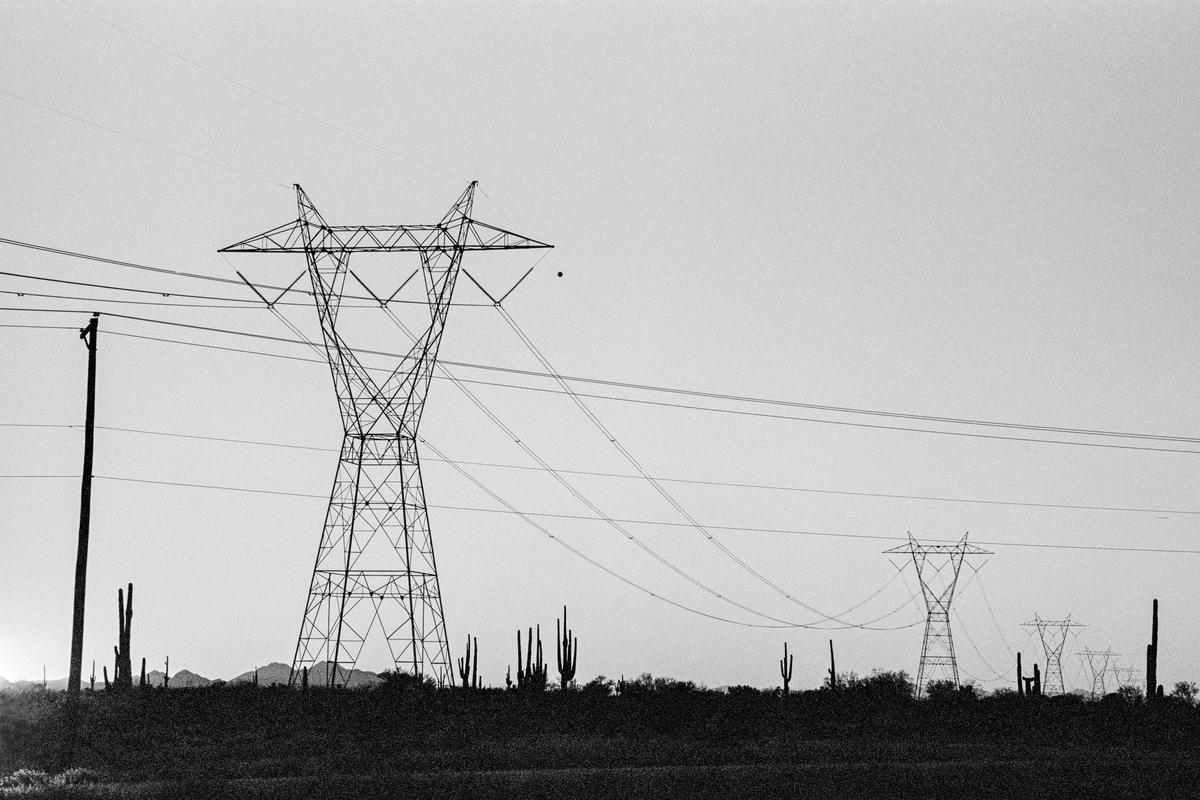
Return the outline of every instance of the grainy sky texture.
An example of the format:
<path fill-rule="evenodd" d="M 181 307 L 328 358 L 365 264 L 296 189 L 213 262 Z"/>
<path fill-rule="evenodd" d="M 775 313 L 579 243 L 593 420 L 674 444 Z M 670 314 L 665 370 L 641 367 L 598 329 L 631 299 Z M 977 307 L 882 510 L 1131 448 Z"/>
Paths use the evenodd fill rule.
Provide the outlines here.
<path fill-rule="evenodd" d="M 556 245 L 504 305 L 562 374 L 861 409 L 1178 437 L 1200 437 L 1196 376 L 1200 290 L 1200 10 L 1191 3 L 366 4 L 62 2 L 0 4 L 0 237 L 187 272 L 282 285 L 304 270 L 303 256 L 219 256 L 216 249 L 294 218 L 297 182 L 332 224 L 436 222 L 472 178 L 481 184 L 474 217 Z M 783 641 L 797 654 L 793 686 L 817 685 L 832 636 L 843 670 L 916 669 L 924 614 L 911 565 L 900 577 L 882 552 L 905 537 L 975 540 L 994 552 L 979 575 L 965 568 L 953 617 L 963 675 L 990 687 L 1012 672 L 1013 650 L 1043 660 L 1022 621 L 1071 614 L 1085 625 L 1063 659 L 1068 685 L 1084 685 L 1075 650 L 1113 647 L 1124 665 L 1142 666 L 1152 597 L 1162 601 L 1161 680 L 1200 679 L 1200 641 L 1194 623 L 1200 550 L 1200 443 L 983 427 L 576 384 L 595 413 L 652 476 L 710 482 L 662 484 L 729 550 L 807 606 L 895 630 L 770 629 L 718 622 L 664 603 L 605 575 L 514 515 L 474 510 L 500 507 L 452 469 L 429 458 L 424 469 L 452 649 L 478 634 L 483 681 L 502 685 L 518 625 L 552 626 L 564 602 L 580 639 L 579 678 L 649 672 L 715 684 L 773 685 Z M 295 334 L 263 308 L 193 308 L 152 303 L 220 303 L 35 280 L 21 275 L 246 301 L 248 289 L 0 245 L 0 304 L 7 309 L 74 309 L 78 314 L 0 311 L 0 325 L 70 326 L 74 329 L 0 327 L 0 674 L 10 679 L 67 673 L 82 434 L 83 421 L 86 354 L 74 331 L 101 310 L 96 470 L 85 662 L 110 663 L 117 586 L 137 584 L 133 656 L 225 678 L 292 655 L 341 435 L 328 369 L 296 345 L 115 317 L 119 314 L 290 338 Z M 806 623 L 819 619 L 736 566 L 641 479 L 566 475 L 605 515 L 630 521 L 628 529 L 679 568 L 760 614 Z M 532 462 L 449 382 L 435 379 L 421 433 L 451 459 L 495 465 L 466 468 L 517 508 L 538 514 L 593 515 Z M 547 379 L 456 366 L 485 404 L 556 469 L 629 474 L 633 468 L 562 393 Z M 611 569 L 682 605 L 741 623 L 773 623 L 696 589 L 600 520 L 536 517 L 549 531 Z M 443 359 L 539 371 L 538 364 L 475 286 L 461 284 L 450 316 Z M 493 292 L 506 290 L 542 253 L 468 254 L 463 265 Z M 403 350 L 404 340 L 374 308 L 355 309 L 354 342 L 378 350 Z M 373 289 L 391 291 L 416 265 L 403 257 L 358 260 Z M 312 308 L 283 309 L 306 336 L 318 335 Z M 387 667 L 370 649 L 360 667 Z"/>

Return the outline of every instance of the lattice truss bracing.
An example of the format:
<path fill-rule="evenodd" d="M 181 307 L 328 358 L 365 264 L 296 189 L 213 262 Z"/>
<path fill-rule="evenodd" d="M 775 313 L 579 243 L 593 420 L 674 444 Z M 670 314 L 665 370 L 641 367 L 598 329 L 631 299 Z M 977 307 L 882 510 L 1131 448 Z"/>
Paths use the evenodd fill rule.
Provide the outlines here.
<path fill-rule="evenodd" d="M 303 252 L 343 425 L 344 436 L 292 666 L 293 683 L 302 669 L 326 662 L 325 682 L 331 686 L 354 668 L 369 636 L 383 636 L 395 668 L 449 682 L 451 665 L 434 551 L 418 454 L 417 433 L 461 263 L 465 251 L 543 248 L 548 245 L 471 219 L 475 185 L 473 181 L 440 222 L 433 224 L 382 226 L 329 226 L 297 184 L 298 220 L 224 248 L 221 252 Z M 339 333 L 337 323 L 352 252 L 415 252 L 419 256 L 429 314 L 428 326 L 385 379 L 370 374 Z"/>
<path fill-rule="evenodd" d="M 960 685 L 950 622 L 950 609 L 963 561 L 969 555 L 985 555 L 991 552 L 967 543 L 967 533 L 954 545 L 924 545 L 917 542 L 910 533 L 906 544 L 883 552 L 890 554 L 906 554 L 912 558 L 918 576 L 927 610 L 927 616 L 916 683 L 919 697 L 931 681 L 950 680 L 956 688 Z"/>
<path fill-rule="evenodd" d="M 1045 620 L 1035 614 L 1033 620 L 1022 624 L 1023 627 L 1031 627 L 1037 630 L 1045 655 L 1045 667 L 1042 688 L 1043 694 L 1065 694 L 1065 687 L 1061 659 L 1068 635 L 1072 628 L 1086 627 L 1080 623 L 1072 621 L 1069 614 L 1064 620 Z"/>
<path fill-rule="evenodd" d="M 1092 676 L 1091 698 L 1102 697 L 1107 693 L 1106 675 L 1110 670 L 1110 664 L 1121 655 L 1110 649 L 1099 651 L 1088 649 L 1079 652 L 1079 656 L 1087 665 Z"/>
<path fill-rule="evenodd" d="M 1117 688 L 1125 686 L 1137 686 L 1140 680 L 1140 675 L 1141 671 L 1134 667 L 1117 666 L 1113 665 L 1110 669 L 1116 681 Z"/>

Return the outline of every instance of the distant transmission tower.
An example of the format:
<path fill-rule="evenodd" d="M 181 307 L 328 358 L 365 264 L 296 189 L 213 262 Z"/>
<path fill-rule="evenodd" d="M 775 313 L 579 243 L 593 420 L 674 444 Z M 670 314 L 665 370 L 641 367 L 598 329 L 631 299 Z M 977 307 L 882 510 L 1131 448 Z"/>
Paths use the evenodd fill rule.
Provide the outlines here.
<path fill-rule="evenodd" d="M 1099 651 L 1085 649 L 1078 654 L 1086 663 L 1092 675 L 1092 683 L 1091 696 L 1093 700 L 1097 695 L 1104 696 L 1106 692 L 1105 676 L 1109 669 L 1109 665 L 1112 660 L 1120 656 L 1120 654 L 1110 649 Z"/>
<path fill-rule="evenodd" d="M 950 623 L 950 608 L 963 560 L 969 555 L 983 555 L 992 553 L 967 543 L 967 533 L 955 545 L 921 545 L 909 533 L 908 543 L 883 552 L 890 554 L 909 554 L 914 563 L 927 609 L 927 616 L 917 677 L 917 695 L 921 696 L 930 680 L 945 679 L 952 681 L 955 687 L 959 687 L 959 676 L 954 649 Z M 943 574 L 948 567 L 949 574 Z"/>
<path fill-rule="evenodd" d="M 1113 665 L 1110 670 L 1116 679 L 1118 688 L 1125 686 L 1137 686 L 1139 681 L 1140 670 L 1133 666 L 1125 667 Z"/>
<path fill-rule="evenodd" d="M 1065 694 L 1065 686 L 1061 662 L 1061 658 L 1069 632 L 1073 628 L 1083 628 L 1083 624 L 1071 621 L 1070 615 L 1061 620 L 1044 620 L 1035 614 L 1033 620 L 1022 624 L 1023 627 L 1032 627 L 1037 630 L 1045 655 L 1046 663 L 1043 684 L 1043 694 Z"/>
<path fill-rule="evenodd" d="M 394 667 L 449 683 L 451 667 L 435 558 L 418 455 L 417 433 L 462 258 L 465 251 L 543 248 L 548 245 L 471 219 L 475 185 L 473 181 L 444 217 L 434 224 L 369 226 L 329 226 L 297 184 L 298 219 L 220 250 L 245 253 L 303 253 L 344 428 L 344 437 L 292 665 L 293 684 L 302 668 L 327 662 L 326 686 L 339 681 L 339 666 L 348 677 L 374 628 L 385 638 Z M 338 332 L 337 323 L 347 276 L 350 255 L 357 252 L 417 252 L 430 316 L 428 326 L 391 372 L 381 380 L 371 374 Z M 376 299 L 385 311 L 399 289 L 386 300 Z"/>

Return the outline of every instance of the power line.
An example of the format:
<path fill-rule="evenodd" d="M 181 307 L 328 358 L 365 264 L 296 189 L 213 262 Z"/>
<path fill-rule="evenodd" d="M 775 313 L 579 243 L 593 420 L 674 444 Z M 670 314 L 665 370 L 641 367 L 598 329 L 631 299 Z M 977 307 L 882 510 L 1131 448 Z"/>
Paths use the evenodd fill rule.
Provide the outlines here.
<path fill-rule="evenodd" d="M 327 500 L 325 495 L 318 494 L 194 483 L 190 482 L 146 479 L 107 475 L 96 475 L 96 479 L 139 484 L 193 488 L 255 494 Z M 496 499 L 510 508 L 494 509 L 464 506 L 430 504 L 429 507 L 444 510 L 499 514 L 513 514 L 523 518 L 536 517 L 606 521 L 602 518 L 538 512 L 529 512 L 516 509 L 485 488 Z M 720 621 L 752 627 L 781 628 L 803 627 L 821 629 L 833 629 L 816 625 L 789 623 L 782 623 L 774 625 L 765 625 L 757 623 L 745 623 L 714 616 L 682 606 L 678 606 L 685 609 Z M 574 552 L 615 577 L 619 577 L 613 572 L 563 542 L 560 538 L 542 528 L 554 540 L 569 547 Z M 64 476 L 0 476 L 0 478 L 25 477 L 57 477 L 61 478 L 78 477 L 62 475 Z M 637 520 L 627 520 L 631 523 L 660 524 L 651 521 Z M 847 624 L 842 627 L 863 628 L 867 625 Z M 660 599 L 666 599 L 659 595 L 643 588 L 647 592 Z M 872 598 L 879 593 L 875 592 L 867 598 Z M 667 525 L 676 525 L 679 523 L 660 523 Z M 900 607 L 908 604 L 912 597 Z M 674 606 L 679 604 L 667 600 Z M 884 616 L 890 616 L 894 611 Z M 900 626 L 906 628 L 912 625 Z M 624 581 L 633 585 L 631 581 Z M 893 630 L 899 628 L 887 628 Z"/>
<path fill-rule="evenodd" d="M 238 280 L 158 267 L 67 250 L 29 242 L 0 237 L 0 244 L 4 244 L 38 251 L 138 270 L 187 278 L 234 285 L 244 285 Z M 260 286 L 260 288 L 282 289 L 284 287 Z M 369 299 L 367 298 L 352 298 L 356 299 Z"/>
<path fill-rule="evenodd" d="M 776 419 L 879 430 L 887 430 L 991 440 L 1023 442 L 1135 451 L 1192 454 L 1200 454 L 1200 450 L 1025 437 L 955 431 L 836 420 L 660 401 L 633 397 L 576 392 L 581 397 L 644 405 L 771 419 Z M 300 340 L 257 333 L 106 312 L 109 317 L 202 331 L 239 336 L 296 345 L 308 345 Z M 498 366 L 444 360 L 446 364 L 468 368 L 549 378 L 549 374 Z M 157 341 L 235 351 L 271 357 L 307 360 L 279 354 L 222 347 L 195 342 L 158 338 Z M 472 380 L 471 383 L 544 393 L 563 394 L 561 389 Z M 2 307 L 0 311 L 17 311 L 84 314 L 92 312 L 72 309 Z M 406 358 L 403 354 L 355 347 L 354 352 L 393 358 Z M 564 376 L 564 380 L 622 385 L 618 382 L 584 378 L 572 378 Z M 1160 437 L 1152 435 L 1148 438 L 1185 442 L 1198 441 L 1187 437 Z M 653 391 L 657 387 L 627 383 L 627 388 L 642 388 Z M 683 393 L 688 391 L 659 387 L 666 392 Z M 1114 436 L 1131 437 L 1135 434 L 1112 432 Z M 793 405 L 788 401 L 778 401 L 778 405 Z M 763 403 L 774 402 L 763 399 Z"/>
<path fill-rule="evenodd" d="M 268 495 L 328 500 L 326 495 L 244 487 L 239 487 L 103 475 L 95 475 L 97 479 L 140 484 L 172 486 Z M 998 541 L 978 541 L 982 545 L 1002 547 L 1167 554 L 1200 555 L 1200 550 L 1089 545 L 1069 545 L 1049 543 Z M 878 541 L 904 541 L 898 537 L 879 535 L 807 530 L 768 528 L 706 524 L 709 528 L 746 533 L 761 533 Z M 584 521 L 607 522 L 606 518 L 600 516 L 521 511 L 516 509 L 492 509 L 479 507 L 430 504 L 430 507 L 445 510 L 538 517 Z M 610 518 L 615 522 L 664 527 L 692 527 L 687 523 L 655 520 Z M 78 475 L 0 475 L 3 479 L 61 479 L 78 478 Z M 809 627 L 789 624 L 785 627 Z M 454 464 L 458 462 L 445 461 Z"/>
<path fill-rule="evenodd" d="M 56 479 L 79 478 L 79 475 L 45 474 L 3 474 L 0 478 L 7 479 Z"/>
<path fill-rule="evenodd" d="M 815 623 L 797 623 L 762 612 L 730 597 L 683 569 L 637 537 L 606 513 L 560 473 L 556 471 L 462 382 L 453 373 L 444 363 L 436 362 L 433 367 L 451 381 L 480 411 L 533 461 L 539 465 L 571 495 L 626 539 L 654 560 L 697 588 L 726 604 L 764 619 L 800 627 L 812 627 Z M 420 341 L 389 308 L 383 308 L 390 320 L 418 347 Z M 277 310 L 271 309 L 277 318 L 316 350 L 317 346 L 311 341 Z M 451 465 L 462 475 L 482 490 L 494 496 L 477 478 L 458 465 Z M 824 621 L 831 619 L 815 609 L 808 609 Z M 427 444 L 426 440 L 418 439 L 423 444 Z M 435 453 L 440 452 L 430 445 Z"/>
<path fill-rule="evenodd" d="M 105 290 L 158 296 L 164 298 L 179 298 L 217 301 L 226 305 L 209 304 L 186 306 L 182 304 L 157 301 L 135 301 L 94 297 L 86 297 L 3 290 L 5 294 L 27 295 L 42 298 L 90 302 L 119 303 L 171 307 L 219 308 L 243 307 L 258 310 L 261 301 L 257 298 L 236 298 L 102 284 L 5 271 L 0 271 L 0 275 L 11 277 Z M 340 308 L 376 308 L 379 302 L 372 300 L 359 304 L 343 304 Z M 271 305 L 305 307 L 311 307 L 307 302 L 276 301 Z M 387 302 L 403 304 L 425 305 L 424 301 L 396 298 Z M 455 306 L 490 307 L 484 303 L 454 303 Z M 248 284 L 255 288 L 281 290 L 281 287 L 259 284 Z M 311 295 L 310 291 L 292 288 L 288 291 Z M 237 281 L 230 281 L 235 284 L 248 285 Z M 355 300 L 355 296 L 346 295 Z"/>
<path fill-rule="evenodd" d="M 237 304 L 195 303 L 179 303 L 156 301 L 85 297 L 10 290 L 0 290 L 0 294 L 10 295 L 20 297 L 31 297 L 41 299 L 66 300 L 79 302 L 177 308 L 259 310 L 253 306 Z"/>
<path fill-rule="evenodd" d="M 138 270 L 241 287 L 247 284 L 235 279 L 171 269 L 115 259 L 28 242 L 0 237 L 0 243 L 32 250 Z M 79 284 L 122 291 L 141 292 L 180 297 L 198 297 L 184 293 L 156 290 L 141 290 L 129 287 L 111 287 L 79 282 Z M 345 294 L 342 298 L 361 301 L 373 307 L 379 302 L 373 297 Z M 283 292 L 289 288 L 276 285 L 256 283 L 251 285 L 255 288 Z M 73 282 L 14 273 L 6 273 L 14 276 L 40 280 L 69 283 Z M 252 304 L 258 302 L 253 299 L 213 298 L 226 301 Z M 309 296 L 314 295 L 311 290 L 291 287 L 290 291 Z M 419 301 L 393 300 L 389 302 L 414 303 Z M 453 305 L 478 306 L 483 304 L 462 303 Z M 281 305 L 293 305 L 290 303 L 277 303 Z"/>
<path fill-rule="evenodd" d="M 818 627 L 817 623 L 797 622 L 770 615 L 728 597 L 672 562 L 615 521 L 555 470 L 455 376 L 444 363 L 429 362 L 434 364 L 434 368 L 447 377 L 475 406 L 531 459 L 537 463 L 575 498 L 643 552 L 684 580 L 715 598 L 740 610 L 774 622 L 796 627 Z M 306 336 L 277 309 L 263 299 L 266 306 L 277 319 L 316 352 L 321 353 L 320 348 Z M 509 504 L 460 465 L 448 462 L 466 479 L 500 503 L 511 509 Z M 414 344 L 415 349 L 422 347 L 422 341 L 414 335 L 384 302 L 381 307 L 391 320 Z M 418 441 L 445 459 L 438 449 L 418 436 Z M 390 381 L 403 365 L 403 358 L 386 379 Z M 817 622 L 831 621 L 829 617 L 811 608 L 820 618 Z M 845 627 L 867 627 L 870 623 L 847 623 Z"/>
<path fill-rule="evenodd" d="M 670 506 L 676 510 L 692 529 L 699 533 L 723 555 L 737 565 L 745 572 L 789 601 L 812 613 L 821 613 L 814 607 L 795 597 L 781 586 L 757 570 L 727 547 L 694 518 L 671 493 L 646 471 L 636 458 L 616 437 L 613 433 L 557 372 L 547 358 L 503 308 L 497 305 L 498 312 L 529 351 L 557 382 L 585 417 L 638 473 Z M 835 617 L 827 617 L 834 621 L 843 622 Z"/>
<path fill-rule="evenodd" d="M 1074 441 L 963 432 L 901 426 L 893 426 L 816 418 L 793 415 L 720 408 L 683 403 L 673 403 L 648 399 L 591 393 L 575 392 L 579 397 L 642 405 L 769 419 L 775 419 L 869 429 L 931 434 L 993 440 L 1090 447 L 1124 450 L 1192 454 L 1200 454 L 1200 450 Z M 507 383 L 465 379 L 461 382 L 549 394 L 566 394 L 564 390 Z M 451 361 L 447 359 L 444 363 L 462 367 L 514 373 L 521 373 L 521 370 Z M 355 352 L 402 358 L 400 354 L 361 349 Z M 300 343 L 294 340 L 254 334 L 241 334 L 283 342 Z M 254 354 L 272 357 L 288 357 L 270 353 L 258 352 Z M 208 346 L 199 343 L 174 341 L 176 343 L 197 346 Z M 315 359 L 301 359 L 318 363 Z M 158 339 L 165 342 L 173 340 Z"/>
<path fill-rule="evenodd" d="M 889 612 L 864 623 L 854 624 L 854 623 L 825 626 L 820 622 L 829 621 L 829 617 L 818 623 L 793 623 L 777 619 L 753 610 L 748 609 L 740 604 L 716 594 L 716 596 L 726 602 L 765 618 L 794 627 L 798 627 L 821 630 L 853 628 L 875 630 L 896 630 L 911 627 L 918 622 L 905 625 L 888 627 L 874 627 L 874 624 L 899 612 L 916 598 L 914 593 L 901 605 Z M 461 466 L 456 464 L 443 453 L 431 444 L 423 440 L 423 444 L 448 463 L 465 478 L 479 489 L 511 511 L 517 512 L 522 518 L 557 541 L 559 540 L 532 520 L 526 514 L 519 512 L 510 504 L 468 472 Z M 617 530 L 623 533 L 642 549 L 654 555 L 657 561 L 662 562 L 662 558 L 647 548 L 637 539 L 618 527 Z M 671 565 L 667 564 L 676 574 L 681 574 L 694 584 L 698 582 Z M 612 525 L 614 521 L 606 517 L 602 520 Z M 864 600 L 852 608 L 860 606 L 867 601 Z M 873 597 L 879 593 L 880 589 L 867 598 Z"/>
<path fill-rule="evenodd" d="M 809 493 L 827 495 L 858 497 L 1054 509 L 1200 516 L 1200 510 L 1161 508 L 1052 503 L 859 491 L 824 489 L 796 486 L 760 484 L 675 477 L 653 476 L 660 482 L 770 491 Z M 329 453 L 339 452 L 336 448 L 268 441 L 112 426 L 96 426 L 97 430 L 138 434 Z M 459 459 L 455 462 L 461 465 L 523 471 L 544 472 L 543 467 Z M 630 480 L 645 480 L 640 475 L 600 471 L 554 468 L 558 473 Z M 31 423 L 0 423 L 0 427 L 20 427 L 78 429 L 80 425 Z M 443 463 L 440 458 L 429 458 L 432 462 Z M 297 359 L 318 364 L 315 359 Z"/>
<path fill-rule="evenodd" d="M 978 579 L 976 582 L 979 587 L 980 592 L 994 627 L 1001 640 L 1009 654 L 1010 659 L 1015 659 L 1016 654 L 1003 632 L 983 585 L 981 578 L 978 578 L 981 568 L 975 570 L 975 575 Z"/>
<path fill-rule="evenodd" d="M 993 677 L 984 679 L 980 679 L 975 676 L 969 676 L 976 680 L 985 681 L 993 681 L 1006 679 L 1006 675 L 1002 674 L 996 670 L 983 654 L 969 633 L 969 629 L 963 622 L 961 616 L 956 609 L 952 609 L 953 615 L 958 624 L 957 631 L 963 634 L 971 648 L 984 666 L 991 672 Z"/>
<path fill-rule="evenodd" d="M 175 297 L 194 299 L 214 300 L 245 304 L 253 307 L 259 302 L 255 299 L 247 298 L 232 298 L 209 295 L 204 295 L 140 288 L 117 286 L 92 282 L 73 280 L 5 271 L 0 271 L 0 276 L 12 277 L 31 280 L 98 289 L 160 296 L 164 298 Z M 102 298 L 81 298 L 87 300 Z"/>
<path fill-rule="evenodd" d="M 615 520 L 604 512 L 559 472 L 555 470 L 508 426 L 452 373 L 445 363 L 438 363 L 434 367 L 452 381 L 457 388 L 508 437 L 574 497 L 609 524 L 615 530 L 650 556 L 689 582 L 728 604 L 761 617 L 778 622 L 786 621 L 753 609 L 718 592 L 705 583 L 677 567 L 624 528 Z M 691 523 L 691 527 L 700 531 L 728 558 L 738 564 L 742 569 L 773 589 L 793 603 L 818 616 L 820 622 L 833 622 L 848 626 L 855 625 L 827 614 L 793 596 L 758 572 L 709 534 L 676 503 L 661 487 L 657 487 L 661 494 L 673 503 Z M 390 309 L 384 307 L 384 311 L 392 321 L 415 345 L 419 340 Z M 477 479 L 465 472 L 461 466 L 451 465 L 474 483 L 482 488 Z M 280 313 L 274 312 L 278 318 L 302 336 Z M 647 477 L 635 460 L 627 455 L 633 464 Z M 795 623 L 802 627 L 814 627 L 808 623 Z"/>
<path fill-rule="evenodd" d="M 765 405 L 814 409 L 832 412 L 935 421 L 943 423 L 1022 430 L 1055 432 L 1063 434 L 1191 443 L 1200 443 L 1200 438 L 1093 429 L 1041 426 L 885 411 L 821 405 L 793 401 L 726 394 L 577 376 L 563 376 L 562 380 L 621 388 Z M 677 403 L 627 397 L 576 392 L 580 397 L 772 419 L 779 419 L 880 430 L 889 430 L 982 439 L 1143 451 L 1200 454 L 1198 450 L 1013 436 L 836 420 Z M 131 315 L 108 314 L 116 318 L 299 345 L 308 345 L 300 340 L 251 332 L 176 322 Z M 446 360 L 447 365 L 555 380 L 556 376 L 551 373 L 481 364 Z M 354 352 L 392 358 L 404 358 L 404 354 L 354 347 Z M 496 384 L 529 391 L 548 393 L 565 393 L 554 389 L 507 384 Z M 63 309 L 0 308 L 0 310 L 87 313 L 91 312 Z M 0 243 L 11 241 L 0 238 Z"/>
<path fill-rule="evenodd" d="M 10 91 L 0 89 L 1 94 L 43 110 L 99 129 L 120 137 L 149 146 L 213 167 L 277 187 L 290 188 L 285 184 L 229 166 L 134 135 L 84 117 L 46 105 Z"/>
<path fill-rule="evenodd" d="M 605 381 L 568 376 L 554 376 L 573 381 L 587 381 L 655 391 L 674 392 L 717 399 L 736 400 L 740 402 L 783 404 L 812 409 L 945 423 L 1084 435 L 1200 443 L 1200 438 L 1038 425 L 887 411 L 794 402 L 725 394 Z M 463 180 L 457 176 L 434 167 L 396 149 L 369 139 L 226 74 L 121 26 L 68 0 L 62 0 L 69 6 L 120 33 L 255 95 L 270 101 L 292 112 L 372 147 L 391 154 L 443 176 Z M 267 180 L 247 173 L 240 173 L 258 180 Z M 0 239 L 5 243 L 26 245 L 9 240 Z M 180 151 L 172 151 L 191 158 L 196 158 Z M 223 165 L 207 162 L 224 169 L 231 169 Z M 33 102 L 10 94 L 27 102 Z"/>
<path fill-rule="evenodd" d="M 103 17 L 79 6 L 69 0 L 62 0 L 66 4 L 117 31 L 146 45 L 217 77 L 257 96 L 270 101 L 290 111 L 370 146 L 391 154 L 430 171 L 455 180 L 466 180 L 425 163 L 397 150 L 370 140 L 340 126 L 286 102 L 266 92 L 244 83 L 200 62 L 194 60 L 138 34 L 117 25 Z"/>
<path fill-rule="evenodd" d="M 28 324 L 12 324 L 0 323 L 0 328 L 27 329 L 60 330 L 79 330 L 74 326 L 46 325 Z"/>

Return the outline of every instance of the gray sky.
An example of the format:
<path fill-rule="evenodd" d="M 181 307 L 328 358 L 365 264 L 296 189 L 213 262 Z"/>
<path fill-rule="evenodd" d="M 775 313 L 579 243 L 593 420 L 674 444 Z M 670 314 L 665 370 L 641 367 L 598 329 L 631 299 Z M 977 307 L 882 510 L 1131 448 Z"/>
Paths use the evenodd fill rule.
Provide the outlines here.
<path fill-rule="evenodd" d="M 474 178 L 480 180 L 475 217 L 556 245 L 505 306 L 563 374 L 869 409 L 1175 436 L 1200 436 L 1196 383 L 1200 183 L 1200 14 L 1192 4 L 541 4 L 505 5 L 150 4 L 74 1 L 0 4 L 0 237 L 180 270 L 285 284 L 304 268 L 302 256 L 217 256 L 216 249 L 293 218 L 298 182 L 332 224 L 434 222 Z M 835 491 L 1172 510 L 1177 513 L 1053 509 L 668 483 L 695 519 L 717 526 L 897 537 L 957 538 L 965 530 L 996 553 L 955 602 L 960 667 L 979 680 L 1011 672 L 1010 647 L 1041 660 L 1021 621 L 1070 614 L 1088 625 L 1067 648 L 1110 646 L 1141 667 L 1152 597 L 1162 600 L 1161 680 L 1199 679 L 1200 638 L 1188 622 L 1200 556 L 1012 546 L 1007 543 L 1198 550 L 1200 455 L 970 438 L 589 399 L 594 411 L 654 476 Z M 219 677 L 291 657 L 335 462 L 332 453 L 101 430 L 98 436 L 85 661 L 111 662 L 116 587 L 135 582 L 134 655 Z M 832 635 L 842 669 L 916 668 L 922 627 L 885 631 L 766 630 L 710 621 L 652 599 L 595 570 L 514 516 L 443 508 L 497 506 L 445 465 L 426 461 L 425 475 L 452 649 L 478 634 L 483 681 L 502 684 L 517 626 L 552 623 L 565 602 L 581 642 L 579 677 L 655 672 L 709 683 L 772 685 L 783 640 L 797 655 L 793 686 L 819 683 Z M 325 366 L 115 335 L 138 334 L 310 357 L 301 347 L 103 318 L 98 425 L 336 449 L 341 432 Z M 67 673 L 78 478 L 0 478 L 0 676 Z M 882 551 L 898 541 L 712 529 L 724 545 L 809 605 L 834 614 L 863 600 L 895 575 Z M 0 328 L 0 423 L 81 424 L 86 351 L 71 330 Z M 628 473 L 631 468 L 563 395 L 476 385 L 477 394 L 555 468 Z M 697 591 L 597 521 L 540 518 L 552 532 L 625 576 L 695 609 L 749 623 L 763 621 Z M 814 619 L 737 568 L 693 529 L 630 524 L 645 542 L 741 604 L 791 620 Z M 435 380 L 421 432 L 452 459 L 525 466 L 531 462 L 449 383 Z M 0 245 L 2 271 L 169 292 L 245 297 L 249 291 Z M 452 311 L 442 358 L 527 369 L 539 367 L 492 308 L 463 306 Z M 83 446 L 78 429 L 0 427 L 0 475 L 76 475 Z M 292 333 L 264 309 L 172 308 L 4 296 L 1 306 L 97 310 L 289 337 Z M 521 510 L 590 515 L 544 473 L 477 466 L 472 472 Z M 680 516 L 642 481 L 570 476 L 611 517 L 680 523 Z M 717 401 L 718 407 L 835 421 L 1050 438 L 1045 435 Z M 468 254 L 463 265 L 492 290 L 506 290 L 541 254 Z M 917 588 L 911 570 L 848 616 L 862 622 L 898 609 Z M 0 276 L 0 290 L 128 299 L 161 299 Z M 355 336 L 365 346 L 395 351 L 404 340 L 367 309 Z M 360 260 L 367 281 L 394 288 L 415 264 L 381 257 Z M 0 323 L 83 326 L 88 316 L 2 311 Z M 114 481 L 112 476 L 318 495 L 299 497 Z M 549 382 L 462 368 L 461 377 L 552 388 Z M 1195 444 L 1064 436 L 1073 441 L 1200 450 Z M 590 387 L 596 393 L 700 405 L 694 398 Z M 917 600 L 877 624 L 904 625 L 924 618 Z M 315 337 L 313 310 L 295 306 L 286 316 Z M 458 301 L 485 299 L 463 281 Z"/>

